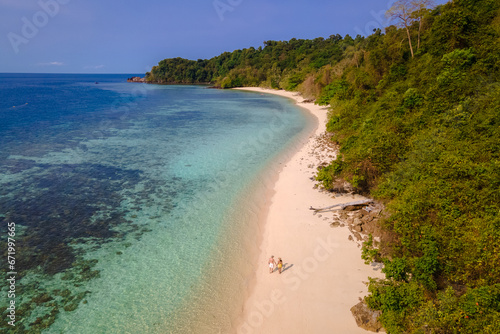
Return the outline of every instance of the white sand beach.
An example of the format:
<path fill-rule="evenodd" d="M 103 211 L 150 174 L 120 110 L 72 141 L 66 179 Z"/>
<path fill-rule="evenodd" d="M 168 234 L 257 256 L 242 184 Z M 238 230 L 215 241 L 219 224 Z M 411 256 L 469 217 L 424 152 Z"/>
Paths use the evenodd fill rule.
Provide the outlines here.
<path fill-rule="evenodd" d="M 326 207 L 337 203 L 350 202 L 363 197 L 347 195 L 337 197 L 313 188 L 314 184 L 311 179 L 320 161 L 331 162 L 335 152 L 322 151 L 318 148 L 317 137 L 324 133 L 327 116 L 327 109 L 310 103 L 302 103 L 303 99 L 297 93 L 257 88 L 241 88 L 257 92 L 274 94 L 294 99 L 299 106 L 305 108 L 319 119 L 319 126 L 306 143 L 284 166 L 280 172 L 275 185 L 264 227 L 256 274 L 250 290 L 250 294 L 243 307 L 240 320 L 237 329 L 237 333 L 263 333 L 267 334 L 282 333 L 368 333 L 357 326 L 350 310 L 367 292 L 366 283 L 369 277 L 382 277 L 380 270 L 364 263 L 361 258 L 360 242 L 347 239 L 352 234 L 347 227 L 330 227 L 334 213 L 329 212 L 315 215 L 309 207 Z M 281 275 L 276 270 L 270 275 L 267 263 L 272 254 L 277 261 L 280 256 L 285 266 Z"/>

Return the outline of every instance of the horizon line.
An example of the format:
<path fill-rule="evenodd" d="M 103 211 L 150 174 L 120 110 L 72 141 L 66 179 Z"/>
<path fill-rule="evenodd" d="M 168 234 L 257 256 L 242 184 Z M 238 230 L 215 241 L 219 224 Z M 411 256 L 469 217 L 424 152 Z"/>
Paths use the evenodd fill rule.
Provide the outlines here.
<path fill-rule="evenodd" d="M 91 73 L 85 72 L 87 73 L 77 72 L 0 72 L 0 74 L 69 74 L 67 75 L 76 74 L 80 74 L 87 75 L 85 74 L 92 75 L 114 75 L 112 74 L 120 75 L 124 75 L 139 74 L 139 72 L 135 73 L 129 72 L 123 72 L 117 73 L 119 72 L 111 73 Z M 146 72 L 142 73 L 145 74 L 145 73 Z"/>

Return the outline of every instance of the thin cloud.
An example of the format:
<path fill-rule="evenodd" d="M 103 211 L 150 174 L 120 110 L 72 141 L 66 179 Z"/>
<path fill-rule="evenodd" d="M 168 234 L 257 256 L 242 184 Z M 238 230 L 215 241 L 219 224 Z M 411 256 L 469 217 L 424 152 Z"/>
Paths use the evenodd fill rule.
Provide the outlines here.
<path fill-rule="evenodd" d="M 53 61 L 54 62 L 40 63 L 37 65 L 41 66 L 63 66 L 64 64 L 63 62 Z"/>
<path fill-rule="evenodd" d="M 105 65 L 95 65 L 97 66 L 91 65 L 87 65 L 89 66 L 85 66 L 84 69 L 101 69 L 105 67 Z"/>

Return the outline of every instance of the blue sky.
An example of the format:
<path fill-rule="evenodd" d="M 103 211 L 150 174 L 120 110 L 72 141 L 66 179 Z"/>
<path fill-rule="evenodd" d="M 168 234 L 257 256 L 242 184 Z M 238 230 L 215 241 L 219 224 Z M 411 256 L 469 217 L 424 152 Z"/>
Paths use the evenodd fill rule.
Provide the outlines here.
<path fill-rule="evenodd" d="M 292 38 L 306 38 L 327 37 L 333 34 L 368 35 L 374 28 L 387 26 L 387 22 L 383 14 L 395 0 L 352 0 L 346 1 L 308 0 L 187 0 L 183 1 L 151 0 L 0 0 L 0 72 L 53 73 L 144 73 L 164 58 L 181 57 L 191 59 L 211 58 L 225 51 L 260 46 L 267 40 L 288 40 Z"/>

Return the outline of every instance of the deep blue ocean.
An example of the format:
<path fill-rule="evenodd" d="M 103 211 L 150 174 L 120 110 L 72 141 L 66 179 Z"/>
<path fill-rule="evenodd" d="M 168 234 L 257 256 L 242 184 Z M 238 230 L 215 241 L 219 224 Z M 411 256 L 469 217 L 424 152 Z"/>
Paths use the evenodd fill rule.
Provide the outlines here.
<path fill-rule="evenodd" d="M 210 89 L 204 86 L 175 86 L 128 83 L 123 75 L 0 74 L 0 244 L 3 258 L 7 259 L 8 224 L 15 223 L 15 283 L 16 327 L 8 326 L 8 285 L 3 279 L 0 303 L 2 333 L 215 333 L 231 331 L 237 309 L 253 269 L 249 249 L 257 247 L 258 217 L 266 189 L 267 171 L 313 127 L 311 118 L 289 100 L 279 97 L 248 92 Z M 2 260 L 2 278 L 10 271 L 6 261 Z"/>

